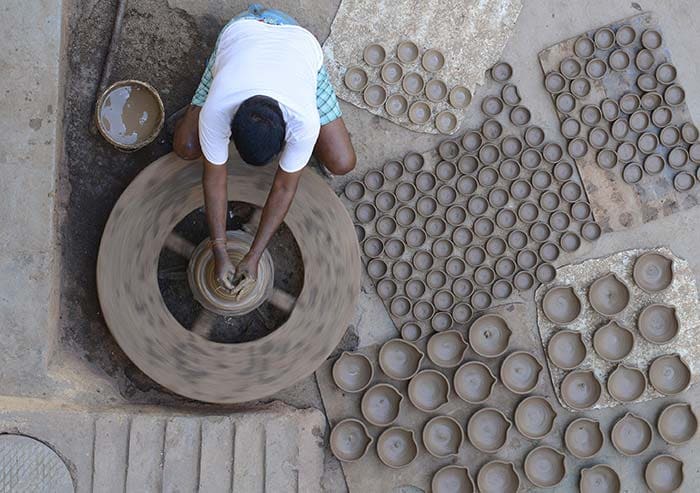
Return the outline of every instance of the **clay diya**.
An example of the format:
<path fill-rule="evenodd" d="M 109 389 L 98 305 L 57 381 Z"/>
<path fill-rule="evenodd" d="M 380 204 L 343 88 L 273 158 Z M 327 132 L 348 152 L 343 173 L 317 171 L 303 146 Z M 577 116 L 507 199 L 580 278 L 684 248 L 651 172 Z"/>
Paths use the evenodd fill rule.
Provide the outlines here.
<path fill-rule="evenodd" d="M 413 342 L 421 339 L 427 335 L 427 331 L 420 325 L 416 323 L 412 322 L 406 322 L 401 328 L 401 337 L 405 340 Z"/>
<path fill-rule="evenodd" d="M 374 369 L 370 360 L 364 355 L 360 353 L 351 353 L 346 351 L 342 353 L 333 365 L 332 374 L 334 380 L 337 386 L 342 390 L 348 392 L 359 392 L 363 390 L 368 386 L 372 379 L 374 374 Z"/>
<path fill-rule="evenodd" d="M 403 400 L 401 393 L 392 385 L 384 383 L 380 383 L 375 385 L 366 391 L 363 396 L 361 402 L 361 411 L 364 418 L 373 425 L 383 427 L 391 425 L 398 418 Z"/>
<path fill-rule="evenodd" d="M 621 364 L 609 375 L 607 383 L 607 389 L 609 394 L 616 400 L 622 402 L 632 402 L 640 398 L 645 391 L 647 383 L 646 378 L 643 372 L 636 368 Z"/>
<path fill-rule="evenodd" d="M 385 108 L 388 114 L 392 116 L 400 116 L 406 113 L 408 109 L 408 101 L 403 95 L 399 94 L 395 94 L 388 97 L 385 103 Z"/>
<path fill-rule="evenodd" d="M 445 62 L 445 58 L 442 52 L 436 49 L 429 49 L 424 52 L 421 61 L 423 68 L 429 72 L 437 72 L 444 66 Z"/>
<path fill-rule="evenodd" d="M 602 393 L 602 386 L 591 370 L 579 370 L 568 373 L 561 382 L 561 395 L 562 399 L 566 405 L 576 410 L 582 410 L 592 408 L 599 400 Z"/>
<path fill-rule="evenodd" d="M 402 83 L 402 87 L 405 92 L 410 95 L 415 96 L 419 95 L 423 91 L 425 84 L 423 77 L 420 74 L 413 72 L 406 74 L 403 78 Z"/>
<path fill-rule="evenodd" d="M 345 85 L 352 91 L 359 92 L 364 90 L 368 83 L 368 76 L 364 69 L 357 67 L 350 67 L 346 72 L 344 78 Z"/>
<path fill-rule="evenodd" d="M 647 450 L 651 443 L 653 436 L 651 425 L 645 419 L 631 413 L 627 413 L 626 415 L 616 422 L 611 431 L 611 440 L 615 449 L 625 456 L 637 456 Z"/>
<path fill-rule="evenodd" d="M 643 290 L 650 293 L 654 293 L 662 291 L 668 287 L 673 281 L 673 261 L 660 253 L 649 252 L 639 256 L 634 265 L 633 277 L 636 284 Z"/>
<path fill-rule="evenodd" d="M 450 368 L 458 366 L 463 359 L 468 348 L 468 346 L 458 331 L 454 330 L 450 330 L 434 334 L 428 341 L 426 351 L 429 359 L 438 366 L 446 368 Z"/>
<path fill-rule="evenodd" d="M 385 102 L 387 98 L 387 93 L 386 89 L 382 86 L 378 84 L 371 84 L 366 87 L 363 93 L 363 97 L 365 102 L 368 106 L 376 108 L 382 106 Z"/>
<path fill-rule="evenodd" d="M 567 80 L 558 72 L 551 72 L 545 76 L 545 89 L 552 94 L 556 94 L 560 93 L 566 89 Z"/>
<path fill-rule="evenodd" d="M 680 323 L 675 309 L 673 306 L 662 304 L 653 304 L 644 308 L 640 314 L 637 323 L 641 335 L 647 340 L 655 344 L 665 344 L 673 340 L 678 334 L 680 327 Z"/>
<path fill-rule="evenodd" d="M 483 408 L 472 415 L 467 424 L 467 435 L 470 441 L 478 450 L 489 453 L 494 453 L 501 449 L 506 444 L 508 432 L 512 425 L 502 412 L 494 408 Z"/>
<path fill-rule="evenodd" d="M 551 322 L 558 324 L 568 324 L 574 321 L 581 313 L 581 302 L 571 286 L 559 286 L 551 289 L 545 294 L 542 300 L 542 308 L 545 315 Z"/>
<path fill-rule="evenodd" d="M 443 134 L 451 134 L 457 129 L 458 125 L 458 120 L 456 115 L 450 111 L 441 111 L 436 117 L 435 120 L 435 125 L 438 130 Z"/>
<path fill-rule="evenodd" d="M 526 477 L 536 486 L 543 488 L 548 488 L 553 487 L 561 483 L 566 474 L 566 470 L 565 455 L 550 447 L 546 446 L 539 446 L 528 453 L 525 459 L 523 467 Z"/>
<path fill-rule="evenodd" d="M 696 434 L 698 426 L 698 420 L 690 405 L 686 403 L 676 403 L 670 405 L 663 410 L 658 419 L 657 426 L 660 436 L 667 442 L 673 445 L 680 445 L 690 440 Z"/>
<path fill-rule="evenodd" d="M 442 458 L 457 455 L 464 439 L 464 433 L 459 423 L 453 418 L 449 416 L 436 416 L 428 421 L 423 428 L 422 436 L 423 444 L 428 452 L 435 457 Z"/>
<path fill-rule="evenodd" d="M 475 404 L 481 403 L 485 401 L 489 398 L 496 383 L 496 378 L 487 365 L 477 361 L 470 361 L 461 366 L 455 373 L 453 380 L 455 391 L 459 398 L 468 403 Z"/>
<path fill-rule="evenodd" d="M 471 103 L 472 97 L 471 92 L 466 87 L 457 85 L 453 87 L 450 91 L 448 98 L 449 103 L 455 108 L 459 109 L 467 107 Z"/>
<path fill-rule="evenodd" d="M 526 351 L 516 351 L 505 358 L 501 367 L 500 374 L 501 380 L 506 387 L 513 392 L 519 394 L 525 394 L 531 392 L 536 386 L 539 380 L 540 374 L 543 368 L 536 358 Z"/>
<path fill-rule="evenodd" d="M 431 114 L 431 109 L 429 105 L 421 101 L 416 101 L 409 106 L 408 114 L 409 118 L 413 123 L 418 125 L 423 124 L 429 121 Z"/>
<path fill-rule="evenodd" d="M 651 364 L 649 368 L 649 381 L 654 388 L 663 395 L 673 395 L 678 394 L 685 390 L 690 384 L 691 376 L 691 372 L 688 366 L 678 354 L 673 355 L 666 355 L 656 358 Z"/>
<path fill-rule="evenodd" d="M 554 365 L 562 369 L 569 370 L 576 368 L 583 362 L 587 354 L 587 350 L 580 332 L 569 330 L 561 330 L 551 337 L 547 346 L 547 353 L 550 360 Z"/>
<path fill-rule="evenodd" d="M 363 458 L 373 441 L 364 423 L 356 419 L 349 418 L 339 422 L 332 429 L 329 440 L 330 447 L 333 455 L 341 461 L 346 462 L 353 462 Z"/>
<path fill-rule="evenodd" d="M 604 444 L 604 435 L 600 423 L 595 420 L 587 418 L 578 418 L 569 424 L 565 432 L 564 439 L 567 449 L 576 457 L 580 459 L 589 459 L 598 453 L 602 448 Z"/>
<path fill-rule="evenodd" d="M 369 45 L 364 49 L 363 54 L 363 58 L 366 63 L 371 66 L 379 66 L 383 63 L 386 58 L 386 52 L 384 48 L 378 44 L 374 43 Z"/>
<path fill-rule="evenodd" d="M 378 438 L 376 447 L 378 456 L 383 463 L 389 467 L 394 468 L 401 468 L 410 464 L 418 456 L 418 448 L 413 431 L 402 427 L 393 427 L 384 431 Z"/>
<path fill-rule="evenodd" d="M 579 249 L 581 245 L 581 238 L 576 234 L 572 232 L 568 231 L 563 234 L 560 238 L 560 246 L 563 251 L 568 252 L 573 252 Z"/>
<path fill-rule="evenodd" d="M 515 411 L 514 418 L 515 425 L 518 431 L 524 436 L 531 439 L 540 439 L 545 437 L 552 431 L 556 417 L 556 413 L 549 402 L 544 397 L 536 396 L 530 396 L 519 403 Z"/>
<path fill-rule="evenodd" d="M 480 470 L 477 476 L 477 487 L 481 493 L 515 493 L 519 490 L 521 482 L 518 474 L 513 463 L 498 460 L 494 460 L 485 464 Z"/>
<path fill-rule="evenodd" d="M 609 317 L 618 314 L 624 310 L 629 303 L 630 295 L 628 288 L 614 273 L 609 273 L 593 282 L 589 288 L 588 295 L 590 303 L 594 310 L 602 315 Z"/>
<path fill-rule="evenodd" d="M 383 65 L 381 70 L 380 75 L 383 81 L 388 84 L 394 84 L 400 81 L 403 76 L 403 68 L 399 63 L 391 61 L 393 62 L 388 62 Z"/>
<path fill-rule="evenodd" d="M 683 462 L 676 457 L 667 454 L 663 454 L 657 456 L 649 462 L 645 470 L 645 481 L 650 490 L 654 493 L 671 493 L 679 489 L 684 481 Z"/>
<path fill-rule="evenodd" d="M 449 382 L 443 374 L 435 370 L 428 369 L 417 373 L 410 381 L 408 387 L 408 395 L 409 399 L 414 406 L 420 410 L 427 412 L 435 411 L 448 402 L 450 387 Z"/>
<path fill-rule="evenodd" d="M 424 355 L 417 347 L 409 342 L 399 339 L 393 339 L 386 342 L 381 348 L 378 357 L 379 365 L 383 372 L 391 378 L 398 380 L 407 380 L 414 376 L 418 371 Z"/>
<path fill-rule="evenodd" d="M 504 82 L 510 79 L 513 73 L 511 65 L 505 62 L 499 62 L 494 65 L 491 69 L 491 74 L 493 79 L 498 82 Z"/>
<path fill-rule="evenodd" d="M 474 493 L 475 487 L 467 468 L 459 465 L 449 465 L 442 468 L 435 473 L 431 482 L 431 489 L 433 493 Z"/>
<path fill-rule="evenodd" d="M 397 47 L 397 58 L 403 63 L 411 63 L 418 59 L 419 53 L 419 48 L 414 42 L 410 41 L 404 41 L 399 43 Z"/>
<path fill-rule="evenodd" d="M 494 314 L 488 314 L 480 317 L 470 326 L 468 338 L 470 345 L 475 352 L 481 356 L 492 358 L 500 356 L 507 350 L 512 332 L 504 318 Z"/>
<path fill-rule="evenodd" d="M 590 468 L 586 468 L 581 471 L 581 476 L 579 486 L 581 493 L 620 493 L 621 484 L 618 474 L 609 466 L 603 464 L 599 464 Z"/>
<path fill-rule="evenodd" d="M 612 321 L 601 327 L 595 332 L 592 340 L 594 349 L 599 356 L 607 361 L 616 362 L 622 361 L 633 349 L 635 342 L 635 337 L 632 331 L 614 321 Z"/>
<path fill-rule="evenodd" d="M 425 93 L 428 100 L 434 102 L 438 102 L 443 100 L 447 97 L 448 93 L 448 89 L 446 84 L 442 80 L 436 79 L 432 79 L 426 83 L 425 88 Z"/>

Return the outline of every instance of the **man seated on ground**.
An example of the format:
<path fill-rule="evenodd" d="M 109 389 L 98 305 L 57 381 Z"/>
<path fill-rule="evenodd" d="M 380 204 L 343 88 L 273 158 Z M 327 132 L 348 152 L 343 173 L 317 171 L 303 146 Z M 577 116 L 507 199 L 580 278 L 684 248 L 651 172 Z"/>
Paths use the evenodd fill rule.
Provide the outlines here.
<path fill-rule="evenodd" d="M 310 32 L 297 25 L 296 21 L 284 13 L 253 4 L 249 9 L 231 20 L 221 32 L 194 97 L 184 116 L 176 125 L 174 137 L 174 150 L 183 159 L 196 159 L 204 155 L 203 183 L 206 215 L 209 228 L 217 278 L 225 288 L 234 289 L 235 281 L 246 277 L 256 280 L 258 263 L 271 238 L 284 219 L 293 199 L 301 173 L 312 155 L 333 174 L 342 175 L 354 169 L 356 157 L 334 92 L 323 64 L 323 54 L 319 43 Z M 260 224 L 250 250 L 237 267 L 233 266 L 226 252 L 227 178 L 226 166 L 230 139 L 245 163 L 256 166 L 266 165 L 279 155 L 279 166 L 261 216 Z"/>

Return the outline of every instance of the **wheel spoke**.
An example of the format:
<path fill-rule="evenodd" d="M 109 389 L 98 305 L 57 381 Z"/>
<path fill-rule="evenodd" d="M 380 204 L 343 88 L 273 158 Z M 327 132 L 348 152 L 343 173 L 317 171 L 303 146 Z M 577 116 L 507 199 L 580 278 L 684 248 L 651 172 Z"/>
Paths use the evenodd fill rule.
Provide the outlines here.
<path fill-rule="evenodd" d="M 215 322 L 218 315 L 206 309 L 202 309 L 192 326 L 191 331 L 192 332 L 204 338 L 208 339 L 213 328 Z"/>
<path fill-rule="evenodd" d="M 274 306 L 284 312 L 291 312 L 296 302 L 296 298 L 295 298 L 290 294 L 278 288 L 273 288 L 271 295 L 268 301 Z"/>
<path fill-rule="evenodd" d="M 179 281 L 187 279 L 187 265 L 185 264 L 183 265 L 177 265 L 165 268 L 158 271 L 158 276 L 159 280 Z"/>
<path fill-rule="evenodd" d="M 167 236 L 165 240 L 164 247 L 185 258 L 189 259 L 194 251 L 196 246 L 188 240 L 173 231 Z"/>

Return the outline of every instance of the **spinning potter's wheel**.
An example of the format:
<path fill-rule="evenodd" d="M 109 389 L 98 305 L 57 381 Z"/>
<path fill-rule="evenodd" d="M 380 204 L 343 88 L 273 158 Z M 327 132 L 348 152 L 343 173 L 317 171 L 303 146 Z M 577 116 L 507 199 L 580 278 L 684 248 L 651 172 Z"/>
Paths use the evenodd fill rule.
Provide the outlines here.
<path fill-rule="evenodd" d="M 211 260 L 205 244 L 195 245 L 172 230 L 190 212 L 203 206 L 202 163 L 183 161 L 171 153 L 156 161 L 139 174 L 118 200 L 107 222 L 100 246 L 97 269 L 98 294 L 106 322 L 121 348 L 139 368 L 161 385 L 181 395 L 206 402 L 235 403 L 263 398 L 291 385 L 315 371 L 339 343 L 353 314 L 359 290 L 360 268 L 359 249 L 352 221 L 341 202 L 322 179 L 309 170 L 303 172 L 294 201 L 285 220 L 300 250 L 304 268 L 303 287 L 297 298 L 274 287 L 272 260 L 266 253 L 259 267 L 259 279 L 254 288 L 234 300 L 219 292 L 211 276 Z M 186 329 L 169 311 L 158 287 L 158 255 L 165 247 L 188 260 L 188 280 L 193 296 L 204 308 L 192 326 Z M 214 319 L 219 313 L 234 316 L 254 310 L 263 302 L 268 302 L 290 314 L 284 323 L 262 338 L 242 343 L 224 344 L 207 339 Z M 260 208 L 265 203 L 275 172 L 275 166 L 250 167 L 232 159 L 228 167 L 228 198 Z M 241 231 L 228 232 L 227 250 L 234 261 L 246 251 L 252 237 Z"/>

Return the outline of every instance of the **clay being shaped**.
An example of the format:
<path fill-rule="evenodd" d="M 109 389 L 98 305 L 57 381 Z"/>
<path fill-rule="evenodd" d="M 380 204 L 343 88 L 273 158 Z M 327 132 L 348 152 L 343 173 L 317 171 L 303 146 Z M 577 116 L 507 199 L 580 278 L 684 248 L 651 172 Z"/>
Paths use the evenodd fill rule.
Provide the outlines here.
<path fill-rule="evenodd" d="M 558 324 L 568 324 L 574 321 L 581 313 L 581 301 L 571 286 L 559 286 L 551 289 L 545 294 L 542 300 L 542 308 L 545 315 L 551 322 Z"/>
<path fill-rule="evenodd" d="M 581 332 L 570 330 L 560 330 L 551 337 L 547 346 L 547 353 L 550 360 L 554 365 L 562 369 L 569 370 L 576 368 L 585 360 L 587 354 L 587 350 L 583 340 Z"/>
<path fill-rule="evenodd" d="M 437 471 L 433 477 L 431 483 L 431 491 L 434 493 L 474 493 L 475 489 L 473 481 L 467 468 L 459 465 L 448 465 Z"/>
<path fill-rule="evenodd" d="M 673 281 L 673 261 L 664 255 L 654 252 L 649 252 L 639 256 L 634 265 L 633 276 L 635 283 L 643 290 L 649 293 L 656 293 L 662 291 L 671 285 Z"/>
<path fill-rule="evenodd" d="M 455 373 L 453 381 L 455 392 L 459 398 L 470 404 L 476 404 L 484 402 L 490 397 L 497 380 L 489 368 L 483 363 L 476 361 L 470 361 L 461 366 Z"/>
<path fill-rule="evenodd" d="M 417 373 L 424 356 L 423 352 L 419 350 L 416 346 L 406 341 L 399 339 L 393 339 L 386 342 L 381 348 L 378 356 L 379 366 L 384 373 L 391 378 L 398 380 L 408 380 Z"/>
<path fill-rule="evenodd" d="M 543 368 L 536 358 L 526 351 L 516 351 L 505 358 L 502 364 L 500 372 L 501 381 L 508 389 L 517 394 L 525 394 L 531 392 L 536 386 L 539 380 L 540 374 Z"/>
<path fill-rule="evenodd" d="M 668 443 L 674 445 L 680 445 L 689 441 L 695 436 L 698 426 L 698 420 L 690 405 L 686 403 L 676 403 L 670 405 L 663 410 L 658 419 L 657 426 L 660 436 Z"/>
<path fill-rule="evenodd" d="M 389 467 L 394 468 L 401 468 L 410 464 L 418 456 L 418 448 L 413 431 L 402 427 L 391 427 L 384 431 L 377 439 L 377 454 L 382 462 Z"/>
<path fill-rule="evenodd" d="M 599 400 L 602 393 L 602 386 L 592 371 L 588 370 L 579 370 L 568 373 L 561 382 L 561 397 L 565 404 L 575 410 L 582 410 L 592 408 Z"/>
<path fill-rule="evenodd" d="M 637 324 L 639 331 L 643 338 L 652 343 L 662 345 L 671 342 L 677 335 L 680 329 L 680 323 L 677 315 L 676 310 L 673 306 L 662 304 L 651 304 L 643 309 L 639 316 Z"/>
<path fill-rule="evenodd" d="M 643 418 L 629 412 L 616 422 L 611 431 L 611 440 L 614 447 L 622 454 L 626 456 L 636 456 L 641 454 L 650 446 L 653 436 L 651 425 Z"/>
<path fill-rule="evenodd" d="M 502 412 L 494 408 L 483 408 L 472 415 L 467 424 L 467 436 L 474 447 L 483 452 L 490 453 L 494 453 L 501 449 L 506 444 L 508 432 L 512 425 Z"/>
<path fill-rule="evenodd" d="M 556 413 L 549 402 L 544 397 L 536 396 L 530 396 L 519 403 L 514 414 L 514 420 L 517 430 L 524 436 L 531 439 L 540 439 L 545 437 L 552 431 L 556 417 Z"/>
<path fill-rule="evenodd" d="M 588 459 L 594 456 L 602 449 L 605 439 L 600 423 L 595 420 L 587 418 L 578 418 L 569 424 L 565 432 L 564 439 L 567 449 L 576 457 L 580 459 Z"/>
<path fill-rule="evenodd" d="M 643 372 L 636 368 L 621 364 L 609 375 L 607 383 L 607 389 L 612 398 L 620 402 L 632 402 L 640 398 L 646 389 L 647 383 L 646 378 Z"/>
<path fill-rule="evenodd" d="M 581 471 L 581 476 L 579 486 L 581 493 L 620 493 L 621 489 L 621 483 L 618 475 L 609 465 L 599 464 L 590 468 L 586 468 Z"/>
<path fill-rule="evenodd" d="M 634 333 L 629 329 L 621 325 L 614 321 L 612 321 L 607 324 L 599 328 L 594 334 L 592 341 L 595 352 L 602 358 L 611 362 L 617 362 L 621 361 L 629 355 L 634 347 L 635 341 Z"/>
<path fill-rule="evenodd" d="M 423 443 L 427 451 L 435 457 L 442 458 L 457 455 L 464 439 L 464 434 L 461 426 L 455 419 L 449 416 L 436 416 L 428 421 L 423 428 L 422 437 Z"/>
<path fill-rule="evenodd" d="M 630 294 L 626 285 L 622 282 L 618 276 L 613 273 L 609 273 L 604 276 L 594 281 L 589 288 L 588 295 L 590 303 L 594 310 L 602 315 L 610 317 L 618 314 L 624 310 L 629 303 L 630 298 Z"/>
<path fill-rule="evenodd" d="M 360 353 L 353 353 L 345 351 L 341 355 L 336 361 L 333 366 L 332 373 L 333 378 L 337 386 L 342 390 L 348 392 L 359 392 L 365 389 L 370 383 L 374 374 L 374 368 L 370 360 L 364 355 Z"/>
<path fill-rule="evenodd" d="M 526 477 L 536 486 L 543 488 L 548 488 L 553 487 L 561 483 L 566 474 L 566 468 L 565 455 L 550 447 L 546 446 L 539 446 L 528 453 L 525 459 L 523 467 Z"/>
<path fill-rule="evenodd" d="M 450 330 L 434 334 L 428 341 L 426 351 L 429 359 L 438 366 L 446 368 L 452 368 L 458 366 L 463 359 L 468 347 L 461 335 L 457 330 Z"/>
<path fill-rule="evenodd" d="M 691 376 L 691 372 L 688 366 L 678 354 L 660 356 L 651 363 L 649 370 L 649 383 L 660 393 L 666 395 L 675 395 L 684 391 L 690 384 Z"/>
<path fill-rule="evenodd" d="M 516 493 L 520 488 L 521 481 L 513 463 L 499 460 L 495 460 L 485 464 L 480 470 L 477 476 L 477 486 L 480 493 Z"/>
<path fill-rule="evenodd" d="M 475 352 L 481 356 L 491 358 L 497 357 L 505 353 L 508 347 L 512 332 L 507 323 L 503 318 L 495 314 L 486 314 L 474 321 L 470 328 L 468 337 L 470 345 Z"/>
<path fill-rule="evenodd" d="M 341 461 L 346 462 L 353 462 L 363 458 L 373 441 L 364 423 L 356 419 L 349 418 L 339 422 L 332 429 L 329 440 L 330 447 L 333 455 Z"/>
<path fill-rule="evenodd" d="M 399 415 L 403 398 L 402 394 L 392 385 L 384 383 L 380 383 L 373 386 L 364 393 L 361 402 L 361 412 L 363 416 L 370 424 L 381 427 L 389 426 L 395 422 Z"/>
<path fill-rule="evenodd" d="M 652 459 L 646 467 L 645 472 L 645 481 L 652 493 L 671 493 L 678 490 L 682 485 L 684 480 L 683 463 L 680 459 L 674 456 L 666 454 L 661 454 Z"/>
<path fill-rule="evenodd" d="M 409 399 L 414 406 L 420 410 L 427 412 L 431 412 L 435 411 L 448 402 L 450 387 L 449 382 L 443 374 L 435 370 L 430 369 L 421 371 L 414 376 L 409 383 L 408 388 L 408 395 Z"/>

